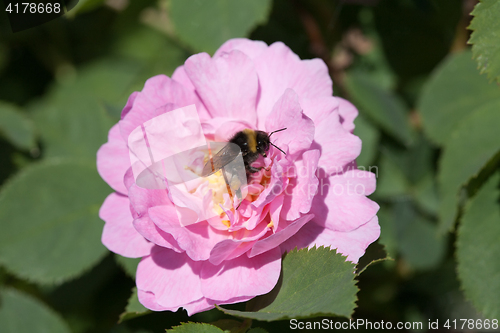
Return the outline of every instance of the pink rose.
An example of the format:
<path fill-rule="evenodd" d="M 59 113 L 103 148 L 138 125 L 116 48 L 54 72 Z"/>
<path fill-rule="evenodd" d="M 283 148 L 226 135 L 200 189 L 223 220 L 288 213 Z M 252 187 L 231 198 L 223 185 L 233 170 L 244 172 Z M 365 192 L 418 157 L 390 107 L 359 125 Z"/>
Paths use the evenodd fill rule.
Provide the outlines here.
<path fill-rule="evenodd" d="M 365 197 L 375 190 L 375 174 L 356 169 L 355 160 L 361 149 L 361 140 L 352 133 L 357 112 L 355 107 L 344 99 L 332 96 L 332 84 L 326 65 L 320 59 L 302 60 L 281 42 L 269 46 L 262 42 L 243 39 L 228 40 L 212 57 L 205 53 L 193 55 L 169 77 L 161 75 L 149 79 L 141 92 L 134 92 L 129 98 L 118 123 L 110 129 L 108 141 L 97 153 L 97 165 L 100 175 L 116 192 L 109 195 L 101 207 L 100 216 L 105 222 L 102 241 L 110 250 L 123 256 L 142 259 L 138 267 L 136 279 L 139 299 L 144 306 L 155 311 L 186 309 L 189 315 L 213 308 L 215 304 L 226 304 L 244 301 L 269 292 L 275 285 L 280 274 L 282 254 L 296 247 L 329 246 L 335 248 L 353 262 L 357 262 L 369 244 L 379 237 L 380 229 L 376 215 L 379 205 Z M 272 136 L 272 142 L 286 152 L 286 156 L 274 147 L 270 148 L 267 158 L 256 161 L 268 167 L 252 177 L 248 188 L 249 194 L 237 210 L 221 211 L 220 217 L 181 227 L 166 190 L 144 189 L 135 184 L 128 153 L 127 140 L 130 133 L 146 121 L 163 113 L 192 104 L 196 106 L 206 139 L 227 141 L 234 133 L 246 128 L 269 131 L 284 128 L 288 129 Z"/>

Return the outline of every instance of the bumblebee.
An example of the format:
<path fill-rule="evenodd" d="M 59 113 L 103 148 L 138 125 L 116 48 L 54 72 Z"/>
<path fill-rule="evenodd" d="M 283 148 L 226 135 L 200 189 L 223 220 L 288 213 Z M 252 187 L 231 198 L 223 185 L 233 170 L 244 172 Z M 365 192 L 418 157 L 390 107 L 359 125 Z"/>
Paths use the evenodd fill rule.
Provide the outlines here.
<path fill-rule="evenodd" d="M 257 160 L 260 155 L 267 158 L 266 154 L 269 150 L 271 144 L 284 154 L 286 153 L 270 141 L 271 134 L 273 134 L 287 129 L 285 128 L 271 132 L 268 136 L 267 132 L 248 129 L 238 132 L 230 139 L 228 144 L 215 154 L 211 160 L 206 163 L 203 169 L 202 174 L 203 178 L 209 176 L 233 161 L 241 151 L 247 176 L 247 177 L 251 174 L 259 171 L 264 167 L 256 168 L 250 165 Z"/>

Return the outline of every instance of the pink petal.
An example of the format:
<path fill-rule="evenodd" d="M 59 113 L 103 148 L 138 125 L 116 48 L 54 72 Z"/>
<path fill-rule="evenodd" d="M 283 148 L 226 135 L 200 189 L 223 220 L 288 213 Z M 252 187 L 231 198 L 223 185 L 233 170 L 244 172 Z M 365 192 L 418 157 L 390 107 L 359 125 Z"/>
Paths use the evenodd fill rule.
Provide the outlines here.
<path fill-rule="evenodd" d="M 261 41 L 255 41 L 243 38 L 234 38 L 236 39 L 231 39 L 227 41 L 215 52 L 214 57 L 218 57 L 225 53 L 229 53 L 234 50 L 238 50 L 248 56 L 252 60 L 256 58 L 263 52 L 268 48 L 267 44 Z"/>
<path fill-rule="evenodd" d="M 354 123 L 354 119 L 358 116 L 358 111 L 354 105 L 348 101 L 342 98 L 338 97 L 337 98 L 339 101 L 339 106 L 338 111 L 340 115 L 341 119 L 342 126 L 348 131 L 352 133 L 355 127 Z"/>
<path fill-rule="evenodd" d="M 166 189 L 145 189 L 138 186 L 134 183 L 129 189 L 129 195 L 130 203 L 139 218 L 147 214 L 150 207 L 165 205 L 171 203 Z"/>
<path fill-rule="evenodd" d="M 171 234 L 181 248 L 186 251 L 187 255 L 193 260 L 205 260 L 209 259 L 211 251 L 216 244 L 221 241 L 228 238 L 229 234 L 225 231 L 219 231 L 212 227 L 205 221 L 199 222 L 195 224 L 186 226 L 181 226 L 178 219 L 177 214 L 173 205 L 165 205 L 153 207 L 149 209 L 149 215 L 154 223 L 162 230 L 169 234 Z"/>
<path fill-rule="evenodd" d="M 321 149 L 321 154 L 319 162 L 319 167 L 325 169 L 328 175 L 342 172 L 345 165 L 355 160 L 361 151 L 361 140 L 356 136 L 352 134 L 343 127 L 339 120 L 339 116 L 337 112 L 334 112 L 329 115 L 320 123 L 316 124 L 316 128 L 313 147 Z"/>
<path fill-rule="evenodd" d="M 264 236 L 269 229 L 267 227 L 265 223 L 260 223 L 256 228 L 250 231 L 245 230 L 239 231 L 234 233 L 237 238 L 235 239 L 226 239 L 216 244 L 211 251 L 209 261 L 214 265 L 218 265 L 228 258 L 233 257 L 234 258 L 244 253 L 248 248 L 243 243 L 249 243 L 257 240 Z M 246 249 L 243 252 L 242 249 Z"/>
<path fill-rule="evenodd" d="M 218 300 L 223 302 L 232 298 L 244 296 L 254 296 L 264 294 L 270 291 L 276 284 L 280 275 L 281 265 L 281 252 L 279 248 L 276 248 L 253 258 L 242 256 L 232 260 L 223 262 L 223 264 L 216 266 L 208 262 L 204 263 L 201 273 L 202 284 L 201 288 L 204 296 L 214 300 Z"/>
<path fill-rule="evenodd" d="M 318 224 L 327 226 L 329 229 L 339 231 L 350 231 L 355 229 L 369 221 L 375 215 L 379 208 L 378 204 L 365 197 L 375 190 L 375 174 L 360 170 L 352 170 L 342 174 L 320 179 L 319 190 L 313 201 L 311 213 L 315 214 L 315 220 Z"/>
<path fill-rule="evenodd" d="M 153 244 L 149 242 L 134 229 L 133 224 L 133 219 L 130 211 L 128 197 L 117 194 L 112 192 L 105 200 L 99 211 L 99 215 L 106 223 L 104 226 L 102 237 L 102 242 L 108 249 L 125 257 L 138 258 L 149 254 Z"/>
<path fill-rule="evenodd" d="M 186 88 L 192 91 L 195 91 L 195 88 L 191 81 L 187 75 L 184 66 L 178 66 L 172 75 L 172 79 L 180 83 Z"/>
<path fill-rule="evenodd" d="M 203 263 L 193 261 L 184 253 L 179 253 L 166 249 L 156 247 L 151 251 L 151 255 L 144 258 L 139 264 L 137 270 L 136 282 L 138 290 L 154 293 L 156 303 L 165 308 L 175 309 L 190 303 L 200 300 L 203 296 L 201 289 L 200 273 Z"/>
<path fill-rule="evenodd" d="M 371 220 L 354 230 L 346 232 L 336 231 L 325 228 L 313 222 L 307 224 L 297 233 L 286 242 L 282 244 L 282 251 L 289 251 L 296 247 L 300 248 L 309 247 L 329 246 L 346 256 L 348 260 L 357 263 L 359 259 L 364 253 L 367 247 L 379 237 L 380 233 L 380 228 L 377 216 L 374 216 Z"/>
<path fill-rule="evenodd" d="M 291 178 L 289 186 L 285 189 L 285 193 L 283 205 L 280 216 L 289 221 L 298 219 L 302 213 L 304 214 L 310 211 L 313 198 L 316 194 L 319 182 L 315 174 L 317 167 L 320 154 L 319 150 L 311 150 L 304 153 L 301 160 L 295 162 L 296 168 L 296 177 Z"/>
<path fill-rule="evenodd" d="M 283 94 L 287 88 L 291 88 L 302 98 L 313 98 L 332 95 L 332 82 L 330 78 L 326 64 L 321 59 L 302 60 L 285 45 L 281 42 L 276 42 L 271 45 L 254 60 L 256 70 L 259 77 L 260 90 L 261 92 L 259 103 L 257 108 L 259 128 L 263 128 L 263 124 L 274 105 Z"/>
<path fill-rule="evenodd" d="M 323 97 L 309 98 L 300 98 L 300 104 L 303 109 L 303 112 L 310 118 L 311 118 L 316 126 L 320 123 L 325 120 L 325 118 L 333 112 L 338 110 L 341 99 L 337 97 L 333 96 L 321 96 Z"/>
<path fill-rule="evenodd" d="M 292 89 L 287 89 L 279 99 L 274 106 L 266 121 L 265 126 L 266 130 L 270 132 L 284 128 L 288 128 L 286 130 L 273 134 L 271 139 L 276 146 L 287 145 L 289 149 L 289 157 L 292 161 L 305 150 L 310 147 L 314 137 L 315 126 L 311 119 L 304 114 L 298 100 L 298 96 Z"/>
<path fill-rule="evenodd" d="M 177 108 L 195 104 L 197 110 L 202 110 L 204 107 L 194 92 L 189 90 L 181 84 L 164 75 L 158 75 L 147 80 L 143 89 L 136 97 L 131 109 L 119 123 L 122 136 L 127 141 L 130 133 L 137 127 L 154 117 Z M 168 109 L 164 108 L 167 104 L 171 105 Z"/>
<path fill-rule="evenodd" d="M 123 141 L 119 132 L 119 127 L 116 123 L 110 130 L 108 136 L 108 142 L 101 146 L 97 153 L 97 168 L 98 172 L 103 179 L 116 191 L 123 194 L 127 194 L 127 189 L 123 181 L 125 173 L 130 166 L 130 162 L 128 150 L 125 141 Z"/>
<path fill-rule="evenodd" d="M 220 56 L 213 59 L 206 53 L 202 53 L 191 56 L 185 63 L 185 70 L 212 117 L 228 117 L 247 122 L 253 125 L 256 125 L 256 116 L 255 112 L 258 88 L 258 80 L 253 63 L 244 53 L 236 50 L 229 53 L 225 53 Z"/>
<path fill-rule="evenodd" d="M 148 291 L 144 291 L 139 289 L 137 290 L 138 294 L 138 298 L 140 303 L 145 307 L 153 311 L 163 311 L 167 310 L 174 311 L 177 309 L 175 308 L 170 308 L 162 306 L 157 302 L 154 293 Z"/>
<path fill-rule="evenodd" d="M 122 120 L 131 109 L 135 100 L 135 99 L 139 93 L 140 92 L 133 92 L 129 97 L 126 104 L 121 113 L 121 118 Z"/>
<path fill-rule="evenodd" d="M 183 252 L 185 251 L 181 248 L 179 246 L 173 237 L 173 236 L 165 232 L 156 226 L 147 215 L 139 218 L 135 218 L 133 222 L 134 228 L 145 238 L 151 242 L 159 246 L 166 248 L 171 249 L 176 252 Z"/>
<path fill-rule="evenodd" d="M 313 214 L 309 214 L 303 216 L 295 221 L 291 223 L 285 228 L 275 233 L 264 239 L 257 241 L 248 255 L 251 258 L 261 254 L 279 246 L 282 243 L 297 233 L 305 224 L 311 220 L 314 216 Z"/>

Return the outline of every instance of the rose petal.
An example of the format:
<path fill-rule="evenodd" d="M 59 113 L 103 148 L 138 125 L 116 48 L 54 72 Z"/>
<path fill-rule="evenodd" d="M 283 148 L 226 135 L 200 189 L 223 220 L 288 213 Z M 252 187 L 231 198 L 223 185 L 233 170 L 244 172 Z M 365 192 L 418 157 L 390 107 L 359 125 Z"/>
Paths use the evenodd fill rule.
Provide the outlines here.
<path fill-rule="evenodd" d="M 259 78 L 260 90 L 260 100 L 257 108 L 258 118 L 258 127 L 263 129 L 263 125 L 276 102 L 283 94 L 287 88 L 291 88 L 302 98 L 313 98 L 332 95 L 332 82 L 326 65 L 321 59 L 302 60 L 285 45 L 281 42 L 276 42 L 271 45 L 254 60 L 256 70 Z"/>
<path fill-rule="evenodd" d="M 204 107 L 194 92 L 186 88 L 181 84 L 164 75 L 157 75 L 147 80 L 142 91 L 138 93 L 130 110 L 119 123 L 122 137 L 127 140 L 131 132 L 136 128 L 145 122 L 159 115 L 177 108 L 194 104 L 198 110 L 202 110 Z M 172 105 L 167 109 L 163 108 L 168 104 Z"/>
<path fill-rule="evenodd" d="M 242 243 L 249 243 L 259 239 L 267 233 L 268 229 L 265 223 L 260 223 L 256 228 L 250 231 L 245 230 L 239 231 L 235 233 L 235 239 L 226 239 L 216 244 L 211 251 L 209 261 L 214 265 L 218 265 L 230 257 L 235 258 L 247 251 L 242 251 L 242 248 L 248 248 Z"/>
<path fill-rule="evenodd" d="M 229 53 L 225 53 L 220 56 L 213 59 L 206 53 L 202 53 L 191 56 L 185 63 L 185 70 L 212 117 L 227 117 L 242 121 L 245 121 L 255 126 L 256 122 L 256 116 L 255 112 L 258 88 L 258 80 L 253 63 L 244 53 L 234 50 Z"/>
<path fill-rule="evenodd" d="M 185 226 L 181 226 L 178 219 L 177 214 L 173 205 L 165 205 L 153 207 L 149 209 L 149 215 L 154 223 L 162 230 L 173 236 L 180 248 L 186 251 L 187 255 L 193 260 L 205 260 L 209 259 L 211 251 L 216 244 L 221 241 L 228 238 L 228 232 L 217 230 L 204 221 L 191 225 Z"/>
<path fill-rule="evenodd" d="M 127 194 L 128 192 L 123 180 L 126 172 L 130 166 L 130 162 L 128 150 L 126 143 L 122 139 L 119 131 L 119 127 L 116 123 L 110 130 L 108 136 L 108 142 L 101 146 L 97 153 L 97 169 L 100 176 L 116 191 L 123 194 Z"/>
<path fill-rule="evenodd" d="M 193 261 L 184 253 L 179 253 L 166 249 L 156 247 L 151 251 L 151 255 L 144 258 L 139 264 L 137 268 L 136 284 L 138 289 L 144 291 L 153 293 L 157 303 L 163 307 L 170 308 L 177 308 L 198 300 L 202 298 L 200 274 L 202 263 Z"/>
<path fill-rule="evenodd" d="M 104 226 L 102 237 L 102 243 L 110 250 L 125 257 L 135 258 L 142 257 L 149 254 L 153 244 L 149 242 L 141 235 L 136 231 L 133 225 L 133 219 L 130 211 L 128 197 L 115 193 L 111 193 L 105 200 L 99 211 L 99 217 L 106 222 Z"/>
<path fill-rule="evenodd" d="M 272 249 L 277 247 L 291 237 L 297 233 L 305 224 L 311 220 L 314 216 L 313 214 L 309 214 L 303 216 L 295 221 L 291 223 L 285 228 L 275 233 L 264 239 L 257 241 L 248 255 L 251 258 L 271 250 Z"/>
<path fill-rule="evenodd" d="M 282 251 L 289 251 L 296 247 L 301 248 L 307 247 L 309 248 L 323 246 L 329 246 L 346 256 L 348 260 L 357 263 L 359 259 L 364 253 L 367 247 L 379 237 L 380 233 L 380 228 L 377 216 L 374 216 L 371 220 L 354 230 L 346 232 L 336 231 L 323 227 L 313 222 L 307 224 L 297 233 L 281 246 Z"/>
<path fill-rule="evenodd" d="M 224 301 L 232 298 L 244 296 L 255 296 L 267 293 L 276 285 L 280 274 L 281 266 L 281 252 L 278 247 L 251 259 L 246 256 L 241 256 L 232 260 L 223 262 L 221 265 L 215 266 L 208 262 L 204 263 L 201 273 L 203 295 L 209 299 Z"/>
<path fill-rule="evenodd" d="M 261 41 L 255 41 L 244 38 L 234 38 L 236 39 L 231 39 L 227 41 L 215 52 L 214 57 L 218 57 L 225 53 L 229 53 L 234 50 L 238 50 L 248 56 L 252 60 L 256 58 L 268 48 L 267 44 Z"/>
<path fill-rule="evenodd" d="M 369 221 L 375 215 L 379 208 L 378 204 L 367 198 L 366 196 L 372 193 L 375 187 L 375 174 L 360 170 L 352 170 L 343 174 L 334 176 L 327 178 L 321 178 L 317 194 L 314 199 L 312 204 L 311 213 L 315 214 L 315 220 L 318 224 L 327 226 L 329 229 L 339 231 L 350 231 L 355 229 Z"/>
<path fill-rule="evenodd" d="M 337 112 L 334 112 L 326 117 L 324 121 L 316 125 L 315 137 L 314 138 L 315 142 L 312 146 L 321 150 L 321 155 L 318 164 L 320 168 L 324 168 L 328 175 L 336 173 L 341 173 L 344 167 L 358 157 L 361 151 L 361 140 L 356 136 L 352 134 L 343 127 L 339 120 L 339 116 Z"/>
<path fill-rule="evenodd" d="M 315 174 L 317 167 L 320 154 L 319 150 L 311 150 L 304 153 L 301 160 L 295 162 L 296 169 L 296 177 L 291 178 L 289 186 L 285 189 L 285 193 L 283 205 L 281 212 L 281 217 L 289 221 L 298 219 L 302 213 L 304 214 L 310 211 L 313 198 L 316 194 L 319 182 Z"/>
<path fill-rule="evenodd" d="M 310 118 L 311 118 L 316 126 L 325 120 L 325 118 L 333 112 L 338 110 L 340 103 L 341 99 L 337 97 L 333 96 L 321 96 L 323 97 L 311 98 L 300 98 L 300 104 L 303 109 L 303 112 Z"/>
<path fill-rule="evenodd" d="M 289 149 L 288 157 L 292 160 L 296 159 L 302 152 L 310 147 L 314 138 L 315 126 L 311 119 L 304 114 L 299 103 L 297 94 L 292 89 L 287 89 L 275 104 L 272 111 L 266 121 L 265 126 L 266 130 L 270 132 L 284 128 L 287 129 L 272 135 L 272 141 L 276 146 L 287 145 Z"/>
<path fill-rule="evenodd" d="M 176 252 L 184 252 L 184 250 L 178 245 L 173 236 L 165 232 L 156 226 L 150 218 L 147 215 L 142 217 L 134 219 L 133 224 L 134 228 L 145 238 L 151 242 L 159 246 L 166 248 L 171 249 Z"/>
<path fill-rule="evenodd" d="M 359 112 L 353 104 L 343 98 L 337 97 L 339 101 L 339 106 L 338 111 L 341 118 L 341 121 L 343 128 L 352 133 L 355 127 L 354 122 L 354 120 L 357 116 Z"/>

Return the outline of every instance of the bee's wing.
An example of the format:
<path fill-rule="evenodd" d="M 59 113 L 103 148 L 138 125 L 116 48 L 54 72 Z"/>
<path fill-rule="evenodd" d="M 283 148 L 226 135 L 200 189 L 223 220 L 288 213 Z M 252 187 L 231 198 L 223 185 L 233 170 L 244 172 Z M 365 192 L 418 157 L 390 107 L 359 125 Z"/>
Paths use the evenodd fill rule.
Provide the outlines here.
<path fill-rule="evenodd" d="M 202 173 L 202 177 L 206 177 L 216 172 L 227 164 L 233 161 L 238 155 L 241 151 L 239 147 L 235 144 L 230 143 L 226 145 L 215 154 L 212 159 L 207 162 L 204 167 Z"/>

